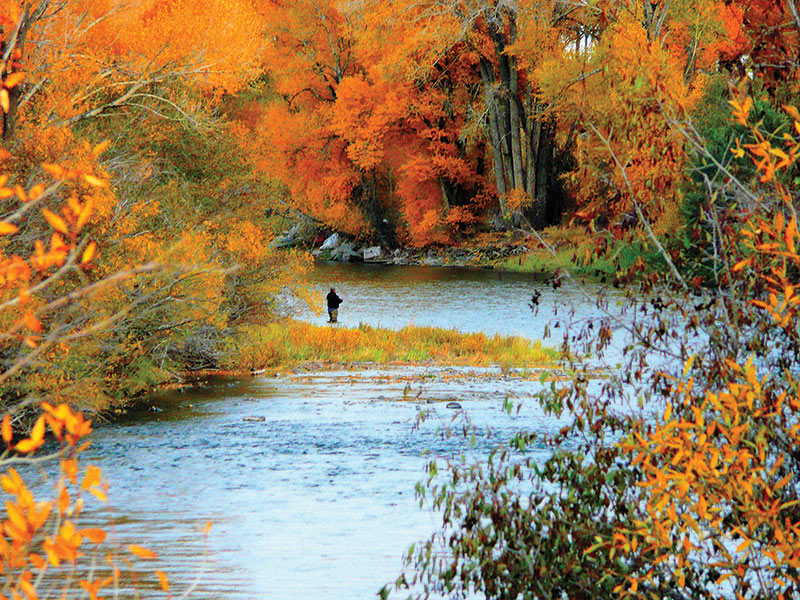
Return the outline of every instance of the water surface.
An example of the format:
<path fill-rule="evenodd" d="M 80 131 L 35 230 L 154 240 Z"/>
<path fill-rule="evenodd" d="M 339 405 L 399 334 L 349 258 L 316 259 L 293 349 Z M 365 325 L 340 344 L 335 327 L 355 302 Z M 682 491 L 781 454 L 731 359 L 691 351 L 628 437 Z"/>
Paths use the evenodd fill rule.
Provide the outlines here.
<path fill-rule="evenodd" d="M 413 485 L 424 478 L 424 465 L 432 458 L 451 459 L 463 454 L 483 458 L 501 441 L 523 429 L 552 434 L 565 424 L 558 419 L 544 415 L 533 398 L 542 384 L 506 376 L 499 371 L 412 367 L 356 373 L 342 372 L 276 377 L 269 374 L 243 380 L 214 380 L 201 388 L 164 394 L 151 400 L 152 408 L 98 429 L 88 457 L 102 468 L 111 482 L 110 501 L 116 507 L 114 533 L 119 543 L 139 543 L 158 551 L 177 594 L 196 581 L 195 598 L 257 600 L 366 600 L 400 573 L 403 555 L 410 544 L 431 534 L 438 527 L 437 515 L 419 508 Z M 531 277 L 484 270 L 353 265 L 320 265 L 311 275 L 313 283 L 323 294 L 332 284 L 343 299 L 339 326 L 371 325 L 396 328 L 412 324 L 540 338 L 547 326 L 556 327 L 567 315 L 584 320 L 597 315 L 597 308 L 575 289 L 565 286 L 555 289 Z M 459 401 L 481 432 L 474 447 L 460 436 L 443 436 L 445 426 L 459 423 L 459 412 L 443 407 L 447 401 Z M 522 411 L 509 415 L 502 409 L 506 397 L 526 404 Z M 305 307 L 299 316 L 315 323 L 326 318 Z M 434 411 L 434 417 L 415 427 L 420 411 Z M 201 532 L 207 520 L 215 523 L 206 543 Z M 535 315 L 528 304 L 538 291 L 540 304 Z"/>

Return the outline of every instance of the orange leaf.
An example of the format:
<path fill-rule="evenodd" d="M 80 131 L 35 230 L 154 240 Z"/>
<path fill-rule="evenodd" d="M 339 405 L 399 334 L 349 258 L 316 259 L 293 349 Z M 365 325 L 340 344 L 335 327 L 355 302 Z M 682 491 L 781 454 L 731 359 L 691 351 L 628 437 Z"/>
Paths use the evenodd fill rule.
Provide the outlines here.
<path fill-rule="evenodd" d="M 6 414 L 3 419 L 1 428 L 2 432 L 2 438 L 6 443 L 8 445 L 12 439 L 13 433 L 11 425 L 11 419 L 9 414 Z"/>
<path fill-rule="evenodd" d="M 84 477 L 81 484 L 81 489 L 87 489 L 93 486 L 100 484 L 102 477 L 102 471 L 97 467 L 91 464 L 87 469 Z"/>
<path fill-rule="evenodd" d="M 11 154 L 6 150 L 4 148 L 0 147 L 0 160 L 4 160 L 10 158 Z"/>
<path fill-rule="evenodd" d="M 92 200 L 88 199 L 81 209 L 77 219 L 76 228 L 79 230 L 85 225 L 89 218 L 91 214 L 92 210 Z"/>
<path fill-rule="evenodd" d="M 70 505 L 71 501 L 69 492 L 66 487 L 62 487 L 59 495 L 58 502 L 58 506 L 60 514 L 65 514 Z"/>
<path fill-rule="evenodd" d="M 37 333 L 41 333 L 43 329 L 41 322 L 31 313 L 27 312 L 23 318 L 23 322 L 28 328 Z"/>
<path fill-rule="evenodd" d="M 205 530 L 204 531 L 205 535 L 208 535 L 212 527 L 213 523 L 210 521 L 208 521 L 205 526 Z"/>
<path fill-rule="evenodd" d="M 61 166 L 49 163 L 42 163 L 42 168 L 57 180 L 63 178 L 66 172 Z"/>
<path fill-rule="evenodd" d="M 21 82 L 25 77 L 25 72 L 16 72 L 7 76 L 3 83 L 5 87 L 9 89 L 13 88 Z"/>
<path fill-rule="evenodd" d="M 167 578 L 164 572 L 159 570 L 154 571 L 158 577 L 161 584 L 162 590 L 166 592 L 169 590 L 169 583 Z"/>
<path fill-rule="evenodd" d="M 43 207 L 42 213 L 45 218 L 52 227 L 57 231 L 64 234 L 68 234 L 68 229 L 66 223 L 62 218 L 51 211 Z"/>
<path fill-rule="evenodd" d="M 16 225 L 2 221 L 0 221 L 0 235 L 5 235 L 14 233 L 19 230 Z"/>
<path fill-rule="evenodd" d="M 141 558 L 146 559 L 153 559 L 157 558 L 157 554 L 146 548 L 133 544 L 128 546 L 128 550 L 133 554 Z"/>
<path fill-rule="evenodd" d="M 61 468 L 65 475 L 71 480 L 73 484 L 76 483 L 77 473 L 77 461 L 74 459 L 66 459 L 61 462 Z"/>
<path fill-rule="evenodd" d="M 19 587 L 25 595 L 28 600 L 38 600 L 38 598 L 35 587 L 28 581 L 22 578 L 19 582 Z"/>
<path fill-rule="evenodd" d="M 106 532 L 102 529 L 96 528 L 88 528 L 80 530 L 80 534 L 85 538 L 90 540 L 92 543 L 99 544 L 105 540 L 107 536 Z"/>
<path fill-rule="evenodd" d="M 10 109 L 10 99 L 9 94 L 7 89 L 2 89 L 0 92 L 0 105 L 5 113 L 8 113 Z"/>
<path fill-rule="evenodd" d="M 785 111 L 792 119 L 796 121 L 800 121 L 800 113 L 796 107 L 792 105 L 782 105 L 782 107 Z"/>
<path fill-rule="evenodd" d="M 39 554 L 31 553 L 29 556 L 29 560 L 34 567 L 38 569 L 42 569 L 46 566 L 46 562 Z"/>

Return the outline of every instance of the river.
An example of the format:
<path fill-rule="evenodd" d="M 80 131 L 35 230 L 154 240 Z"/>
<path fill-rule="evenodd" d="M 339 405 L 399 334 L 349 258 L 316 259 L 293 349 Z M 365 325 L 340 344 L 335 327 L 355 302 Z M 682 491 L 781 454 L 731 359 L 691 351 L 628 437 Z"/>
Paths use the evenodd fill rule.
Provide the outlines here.
<path fill-rule="evenodd" d="M 532 397 L 540 389 L 538 383 L 503 376 L 499 371 L 409 367 L 358 372 L 306 373 L 277 377 L 271 373 L 240 380 L 216 379 L 199 388 L 165 393 L 153 398 L 151 408 L 98 428 L 86 458 L 99 465 L 111 482 L 109 495 L 115 540 L 121 544 L 138 543 L 156 551 L 177 595 L 194 583 L 193 598 L 259 600 L 366 600 L 399 574 L 407 547 L 437 529 L 437 515 L 419 507 L 413 486 L 424 477 L 424 464 L 433 457 L 451 458 L 463 452 L 482 457 L 501 440 L 522 429 L 552 432 L 564 424 L 543 414 Z M 344 299 L 339 315 L 342 327 L 364 322 L 375 326 L 434 325 L 473 331 L 541 337 L 547 322 L 558 321 L 569 309 L 588 318 L 597 309 L 574 289 L 549 287 L 535 278 L 483 270 L 351 265 L 319 265 L 310 278 L 322 293 L 332 284 Z M 445 408 L 445 401 L 459 401 L 482 432 L 473 448 L 459 436 L 444 437 L 441 430 L 461 413 Z M 503 409 L 504 397 L 527 403 L 524 410 L 509 416 Z M 143 576 L 143 595 L 156 597 L 154 576 Z M 303 309 L 298 317 L 321 323 L 325 317 Z M 421 409 L 434 414 L 418 428 L 413 426 Z M 535 292 L 540 293 L 538 315 L 533 314 L 528 303 Z M 208 520 L 214 524 L 206 540 L 201 531 Z"/>

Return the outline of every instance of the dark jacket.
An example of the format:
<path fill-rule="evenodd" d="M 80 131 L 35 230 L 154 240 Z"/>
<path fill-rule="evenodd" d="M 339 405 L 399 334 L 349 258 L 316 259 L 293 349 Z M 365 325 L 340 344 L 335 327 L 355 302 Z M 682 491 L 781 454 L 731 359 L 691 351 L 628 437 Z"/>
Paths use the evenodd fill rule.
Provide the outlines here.
<path fill-rule="evenodd" d="M 342 300 L 334 291 L 330 291 L 326 296 L 328 309 L 338 309 L 342 301 Z"/>

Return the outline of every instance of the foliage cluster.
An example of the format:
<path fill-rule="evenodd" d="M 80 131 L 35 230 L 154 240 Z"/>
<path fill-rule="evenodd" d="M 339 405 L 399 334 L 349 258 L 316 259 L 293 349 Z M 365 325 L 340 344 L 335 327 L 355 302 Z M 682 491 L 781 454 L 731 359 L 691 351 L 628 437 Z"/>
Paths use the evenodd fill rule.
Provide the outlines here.
<path fill-rule="evenodd" d="M 272 249 L 274 189 L 254 168 L 246 123 L 224 116 L 230 97 L 257 79 L 263 58 L 260 39 L 264 16 L 247 0 L 208 3 L 201 8 L 193 3 L 14 0 L 0 6 L 3 65 L 3 191 L 0 198 L 0 217 L 4 224 L 2 250 L 8 259 L 3 276 L 20 284 L 4 289 L 2 361 L 2 405 L 46 399 L 92 410 L 106 408 L 175 378 L 178 371 L 215 365 L 221 338 L 236 323 L 268 319 L 279 294 L 296 284 L 308 262 L 304 257 Z"/>

